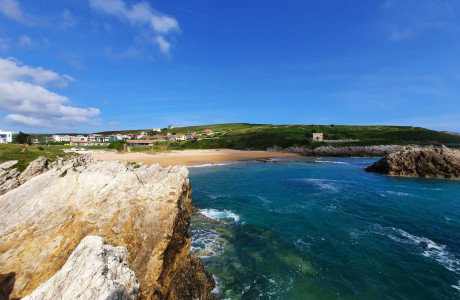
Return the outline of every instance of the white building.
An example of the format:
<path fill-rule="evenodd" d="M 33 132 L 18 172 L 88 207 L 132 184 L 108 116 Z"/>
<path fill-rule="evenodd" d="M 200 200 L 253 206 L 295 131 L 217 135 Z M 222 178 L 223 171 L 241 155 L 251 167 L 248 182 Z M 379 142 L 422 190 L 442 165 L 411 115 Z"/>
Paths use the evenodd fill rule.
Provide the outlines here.
<path fill-rule="evenodd" d="M 156 132 L 161 132 L 161 129 L 159 128 L 153 128 L 153 131 Z"/>
<path fill-rule="evenodd" d="M 1 131 L 0 129 L 0 144 L 8 143 L 12 143 L 12 132 L 6 131 Z"/>
<path fill-rule="evenodd" d="M 168 129 L 172 129 L 176 127 L 172 125 L 168 125 Z"/>
<path fill-rule="evenodd" d="M 71 138 L 71 136 L 67 135 L 52 135 L 52 139 L 57 142 L 69 142 Z"/>

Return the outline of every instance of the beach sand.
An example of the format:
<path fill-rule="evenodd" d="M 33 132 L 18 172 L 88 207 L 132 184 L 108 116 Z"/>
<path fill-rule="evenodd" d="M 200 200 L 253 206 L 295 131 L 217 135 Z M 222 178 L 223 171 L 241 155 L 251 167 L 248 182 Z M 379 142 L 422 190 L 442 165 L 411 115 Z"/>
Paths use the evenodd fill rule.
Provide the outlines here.
<path fill-rule="evenodd" d="M 93 159 L 115 161 L 143 162 L 149 165 L 156 163 L 158 163 L 163 167 L 171 165 L 184 165 L 189 166 L 205 164 L 214 164 L 229 161 L 238 161 L 262 159 L 266 159 L 278 157 L 296 157 L 296 154 L 261 151 L 244 151 L 228 149 L 212 149 L 208 150 L 193 150 L 173 151 L 169 152 L 152 154 L 142 153 L 120 153 L 98 150 L 90 151 Z"/>

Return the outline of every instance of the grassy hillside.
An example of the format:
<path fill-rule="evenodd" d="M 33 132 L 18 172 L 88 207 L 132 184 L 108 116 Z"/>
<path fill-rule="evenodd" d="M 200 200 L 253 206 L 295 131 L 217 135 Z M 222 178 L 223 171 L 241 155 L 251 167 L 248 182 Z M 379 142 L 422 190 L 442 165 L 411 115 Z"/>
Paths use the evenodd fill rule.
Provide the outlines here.
<path fill-rule="evenodd" d="M 213 136 L 196 141 L 173 142 L 165 144 L 157 143 L 163 148 L 166 144 L 169 149 L 199 149 L 222 148 L 258 150 L 263 150 L 274 145 L 283 147 L 296 146 L 304 146 L 313 148 L 324 145 L 341 146 L 351 145 L 416 144 L 424 145 L 429 144 L 443 144 L 454 146 L 460 146 L 460 136 L 443 132 L 434 131 L 419 127 L 399 126 L 364 126 L 342 125 L 278 125 L 235 123 L 221 124 L 199 126 L 179 127 L 169 130 L 163 129 L 161 134 L 171 133 L 176 134 L 184 134 L 188 132 L 195 132 L 199 133 L 204 129 L 211 129 L 217 133 Z M 333 140 L 344 139 L 358 139 L 358 142 L 324 143 L 311 142 L 312 131 L 324 133 L 325 139 Z M 142 130 L 129 130 L 122 133 L 136 133 Z M 150 129 L 144 130 L 152 134 Z M 102 132 L 108 135 L 109 132 Z"/>
<path fill-rule="evenodd" d="M 59 156 L 63 157 L 64 155 L 62 148 L 55 147 L 37 146 L 33 146 L 18 144 L 0 144 L 0 163 L 7 161 L 14 160 L 18 160 L 18 164 L 14 167 L 17 167 L 21 172 L 27 167 L 30 162 L 34 160 L 40 156 L 44 156 L 53 161 Z"/>

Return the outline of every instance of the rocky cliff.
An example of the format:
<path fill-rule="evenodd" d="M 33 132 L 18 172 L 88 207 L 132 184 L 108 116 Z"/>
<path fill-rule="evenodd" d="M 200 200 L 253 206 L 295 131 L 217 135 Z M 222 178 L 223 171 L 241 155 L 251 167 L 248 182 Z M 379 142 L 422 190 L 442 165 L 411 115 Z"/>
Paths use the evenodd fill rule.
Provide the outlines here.
<path fill-rule="evenodd" d="M 205 273 L 202 262 L 190 254 L 190 240 L 188 230 L 191 215 L 194 210 L 190 197 L 191 189 L 186 168 L 179 166 L 162 168 L 158 165 L 147 166 L 120 162 L 93 162 L 86 158 L 80 158 L 57 162 L 51 169 L 26 181 L 18 187 L 0 196 L 0 284 L 0 292 L 12 299 L 26 296 L 55 275 L 61 269 L 82 240 L 89 235 L 101 236 L 109 245 L 126 247 L 129 266 L 139 281 L 138 299 L 208 299 L 215 284 L 211 276 Z"/>
<path fill-rule="evenodd" d="M 395 145 L 378 145 L 374 146 L 348 146 L 338 147 L 326 146 L 322 146 L 312 149 L 304 147 L 293 147 L 283 148 L 276 146 L 267 149 L 267 151 L 276 152 L 282 152 L 293 153 L 304 156 L 327 157 L 378 157 L 396 151 L 401 150 L 403 146 Z"/>
<path fill-rule="evenodd" d="M 407 147 L 403 150 L 388 154 L 372 165 L 366 168 L 366 172 L 376 172 L 390 175 L 435 178 L 460 178 L 460 150 L 450 149 L 443 146 L 439 147 L 429 146 L 431 147 Z"/>

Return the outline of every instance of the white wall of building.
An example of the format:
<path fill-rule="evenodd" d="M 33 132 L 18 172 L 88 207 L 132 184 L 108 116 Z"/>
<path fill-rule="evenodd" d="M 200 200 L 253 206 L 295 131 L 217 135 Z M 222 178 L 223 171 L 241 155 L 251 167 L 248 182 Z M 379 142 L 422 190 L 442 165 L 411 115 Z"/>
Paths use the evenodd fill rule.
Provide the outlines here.
<path fill-rule="evenodd" d="M 0 130 L 0 143 L 12 143 L 12 132 L 8 131 L 4 131 Z"/>

